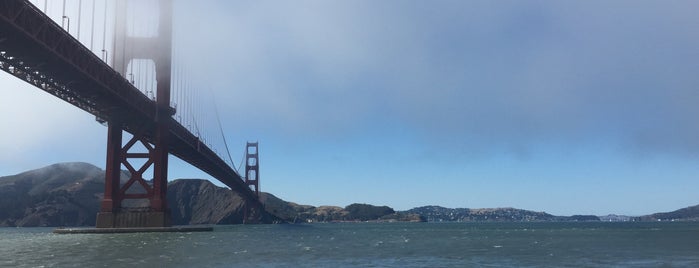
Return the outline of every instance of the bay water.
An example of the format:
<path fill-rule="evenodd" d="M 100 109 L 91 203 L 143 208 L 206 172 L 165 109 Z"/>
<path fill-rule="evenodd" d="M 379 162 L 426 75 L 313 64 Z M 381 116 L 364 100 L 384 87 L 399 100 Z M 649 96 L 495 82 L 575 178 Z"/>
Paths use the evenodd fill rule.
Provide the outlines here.
<path fill-rule="evenodd" d="M 214 232 L 170 233 L 93 234 L 77 234 L 61 235 L 52 233 L 53 228 L 0 228 L 0 267 L 699 267 L 699 223 L 693 222 L 595 222 L 591 223 L 346 223 L 214 226 Z"/>

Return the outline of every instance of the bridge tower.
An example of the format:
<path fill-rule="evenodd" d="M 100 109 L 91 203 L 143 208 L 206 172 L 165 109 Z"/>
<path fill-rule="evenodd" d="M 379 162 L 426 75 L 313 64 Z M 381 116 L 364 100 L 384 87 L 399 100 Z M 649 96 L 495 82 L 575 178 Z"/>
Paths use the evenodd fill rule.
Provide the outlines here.
<path fill-rule="evenodd" d="M 246 146 L 245 157 L 245 184 L 256 194 L 259 200 L 260 195 L 259 180 L 259 151 L 258 142 L 248 142 Z M 262 211 L 261 202 L 257 202 L 253 204 L 246 200 L 244 208 L 244 216 L 243 223 L 256 223 L 260 221 L 261 213 Z"/>
<path fill-rule="evenodd" d="M 164 227 L 171 226 L 171 218 L 167 203 L 168 143 L 169 120 L 175 111 L 170 105 L 171 58 L 172 36 L 172 0 L 152 0 L 158 2 L 159 17 L 157 31 L 153 36 L 130 36 L 127 30 L 127 5 L 129 1 L 116 1 L 116 35 L 111 59 L 115 70 L 126 77 L 128 64 L 136 60 L 152 60 L 155 67 L 157 85 L 155 97 L 156 105 L 156 125 L 146 124 L 140 129 L 125 129 L 124 118 L 114 116 L 108 120 L 107 154 L 105 192 L 97 218 L 96 228 Z M 147 206 L 130 208 L 124 202 L 147 200 Z M 154 178 L 150 183 L 144 179 L 144 173 L 151 170 Z M 125 130 L 134 136 L 124 144 L 122 139 Z M 122 165 L 129 171 L 129 175 L 122 175 Z M 118 110 L 112 114 L 119 115 Z"/>
<path fill-rule="evenodd" d="M 246 157 L 245 178 L 245 182 L 248 187 L 255 192 L 255 193 L 259 198 L 259 161 L 258 146 L 258 142 L 253 142 L 255 143 L 248 142 L 246 146 Z"/>

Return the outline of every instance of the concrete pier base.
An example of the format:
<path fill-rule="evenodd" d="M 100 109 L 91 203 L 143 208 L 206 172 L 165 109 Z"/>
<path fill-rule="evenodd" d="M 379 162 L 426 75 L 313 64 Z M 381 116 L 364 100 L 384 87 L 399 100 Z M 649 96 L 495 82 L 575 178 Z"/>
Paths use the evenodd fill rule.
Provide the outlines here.
<path fill-rule="evenodd" d="M 198 232 L 213 231 L 213 227 L 209 226 L 175 226 L 173 227 L 151 227 L 129 228 L 59 228 L 54 230 L 53 233 L 60 234 L 103 234 L 126 233 L 133 233 L 156 232 Z"/>
<path fill-rule="evenodd" d="M 170 213 L 168 212 L 133 211 L 125 211 L 123 212 L 99 212 L 97 215 L 96 224 L 96 228 L 136 228 L 167 227 L 171 226 Z"/>

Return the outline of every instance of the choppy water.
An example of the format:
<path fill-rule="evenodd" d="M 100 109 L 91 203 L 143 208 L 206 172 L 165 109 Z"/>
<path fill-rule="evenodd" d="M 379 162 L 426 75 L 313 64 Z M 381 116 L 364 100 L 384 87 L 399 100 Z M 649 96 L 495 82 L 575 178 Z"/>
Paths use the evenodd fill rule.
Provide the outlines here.
<path fill-rule="evenodd" d="M 503 267 L 620 266 L 643 267 L 699 267 L 699 223 L 348 223 L 338 224 L 216 226 L 214 232 L 186 233 L 92 234 L 68 235 L 53 235 L 50 228 L 0 228 L 0 267 L 323 267 Z"/>

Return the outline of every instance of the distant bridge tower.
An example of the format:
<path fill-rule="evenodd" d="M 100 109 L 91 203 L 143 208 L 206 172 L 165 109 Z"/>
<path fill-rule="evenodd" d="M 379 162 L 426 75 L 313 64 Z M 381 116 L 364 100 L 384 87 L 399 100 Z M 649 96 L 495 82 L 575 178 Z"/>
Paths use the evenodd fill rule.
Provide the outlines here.
<path fill-rule="evenodd" d="M 248 142 L 246 146 L 245 163 L 246 163 L 245 170 L 245 184 L 253 191 L 254 191 L 258 198 L 260 197 L 259 178 L 259 151 L 258 142 Z M 246 201 L 244 207 L 243 223 L 260 223 L 263 209 L 261 202 L 250 203 L 249 201 Z"/>
<path fill-rule="evenodd" d="M 258 142 L 253 142 L 255 143 L 248 142 L 246 148 L 246 157 L 245 178 L 245 182 L 248 187 L 255 192 L 259 198 L 259 161 L 258 146 Z"/>
<path fill-rule="evenodd" d="M 146 60 L 150 59 L 154 63 L 157 84 L 155 96 L 156 100 L 156 125 L 143 124 L 141 129 L 126 129 L 122 122 L 139 120 L 132 118 L 121 118 L 114 116 L 108 120 L 108 132 L 105 192 L 97 218 L 96 228 L 160 227 L 171 226 L 166 194 L 167 188 L 169 119 L 174 113 L 174 109 L 170 107 L 170 95 L 172 31 L 172 0 L 158 0 L 159 18 L 157 33 L 152 36 L 141 37 L 129 36 L 126 25 L 127 11 L 126 5 L 130 1 L 116 1 L 116 35 L 112 54 L 110 58 L 114 61 L 114 69 L 127 78 L 126 69 L 130 62 L 137 59 Z M 124 200 L 147 200 L 148 206 L 136 209 L 130 209 L 124 206 Z M 128 180 L 121 182 L 121 170 L 122 164 L 130 173 Z M 123 145 L 122 139 L 124 130 L 133 134 L 133 138 Z M 153 178 L 152 183 L 148 183 L 143 177 L 147 170 L 152 170 Z M 139 47 L 138 51 L 132 47 Z M 112 113 L 118 115 L 119 111 Z"/>

